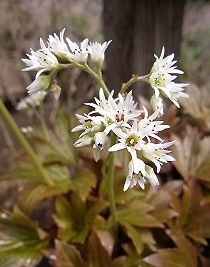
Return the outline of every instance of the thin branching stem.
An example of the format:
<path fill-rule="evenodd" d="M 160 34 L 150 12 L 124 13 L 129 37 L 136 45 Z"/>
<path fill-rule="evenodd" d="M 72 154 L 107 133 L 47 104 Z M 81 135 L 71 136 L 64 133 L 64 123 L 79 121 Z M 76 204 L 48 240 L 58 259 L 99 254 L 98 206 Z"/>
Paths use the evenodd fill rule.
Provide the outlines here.
<path fill-rule="evenodd" d="M 121 94 L 125 93 L 130 86 L 135 83 L 141 81 L 148 81 L 149 74 L 148 74 L 144 76 L 132 75 L 132 77 L 125 83 L 123 83 L 121 88 L 120 91 Z"/>
<path fill-rule="evenodd" d="M 117 221 L 116 205 L 114 187 L 115 169 L 115 153 L 111 153 L 109 156 L 108 161 L 108 169 L 107 176 L 108 182 L 107 180 L 108 188 L 108 195 L 110 206 L 111 216 L 112 220 L 112 224 L 115 229 Z M 111 139 L 111 143 L 113 146 L 116 142 L 116 137 L 113 133 Z"/>
<path fill-rule="evenodd" d="M 34 152 L 31 146 L 17 125 L 15 121 L 10 114 L 4 104 L 2 100 L 0 98 L 0 112 L 3 118 L 9 126 L 14 134 L 25 150 L 28 154 L 31 160 L 35 167 L 36 167 L 37 171 L 43 179 L 47 185 L 52 185 L 54 184 L 52 180 L 50 178 L 42 165 Z"/>

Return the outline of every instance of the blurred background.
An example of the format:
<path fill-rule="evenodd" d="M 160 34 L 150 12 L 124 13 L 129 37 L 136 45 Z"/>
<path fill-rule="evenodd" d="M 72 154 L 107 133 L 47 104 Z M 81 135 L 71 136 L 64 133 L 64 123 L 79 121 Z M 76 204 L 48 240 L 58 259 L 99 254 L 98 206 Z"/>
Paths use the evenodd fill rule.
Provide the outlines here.
<path fill-rule="evenodd" d="M 26 58 L 25 54 L 30 52 L 30 48 L 38 49 L 40 36 L 45 40 L 48 35 L 66 28 L 66 35 L 78 41 L 87 37 L 92 41 L 112 40 L 112 44 L 107 51 L 106 64 L 104 71 L 108 85 L 115 90 L 133 74 L 143 75 L 148 73 L 154 60 L 153 53 L 159 54 L 164 44 L 167 53 L 175 52 L 176 59 L 180 59 L 181 67 L 185 72 L 185 80 L 195 83 L 200 88 L 209 89 L 210 51 L 209 47 L 210 35 L 210 1 L 170 0 L 166 1 L 162 0 L 103 0 L 0 0 L 0 64 L 1 68 L 0 77 L 0 95 L 21 126 L 27 125 L 31 117 L 16 112 L 15 107 L 18 100 L 27 94 L 25 88 L 34 80 L 34 74 L 20 71 L 24 67 L 20 58 Z M 63 98 L 66 102 L 70 111 L 77 109 L 83 102 L 93 98 L 96 88 L 92 80 L 78 70 L 62 74 Z M 7 154 L 15 151 L 13 139 L 9 135 L 7 127 L 0 118 L 1 135 L 0 142 L 0 159 L 2 163 L 0 169 L 4 169 L 9 163 Z M 147 98 L 150 93 L 146 86 L 137 84 L 136 97 L 141 93 Z"/>

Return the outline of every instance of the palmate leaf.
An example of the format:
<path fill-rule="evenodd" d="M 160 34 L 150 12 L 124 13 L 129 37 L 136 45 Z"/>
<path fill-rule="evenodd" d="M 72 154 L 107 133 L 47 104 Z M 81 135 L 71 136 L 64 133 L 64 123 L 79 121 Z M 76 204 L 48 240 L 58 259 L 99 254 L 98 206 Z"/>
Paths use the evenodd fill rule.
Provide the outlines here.
<path fill-rule="evenodd" d="M 88 245 L 88 254 L 87 252 L 88 260 L 89 264 L 87 265 L 90 267 L 106 267 L 111 265 L 111 258 L 107 251 L 102 245 L 96 234 L 93 231 L 90 237 L 89 236 Z"/>
<path fill-rule="evenodd" d="M 182 188 L 182 181 L 169 181 L 162 186 L 160 187 L 150 187 L 150 188 L 146 196 L 146 202 L 154 207 L 152 211 L 151 210 L 151 215 L 158 219 L 161 223 L 165 223 L 169 220 L 177 216 L 179 214 L 174 210 L 170 207 L 170 206 L 172 195 L 177 195 L 181 192 Z"/>
<path fill-rule="evenodd" d="M 73 242 L 84 243 L 86 237 L 89 231 L 93 225 L 96 218 L 99 212 L 106 206 L 106 202 L 96 198 L 86 202 L 76 193 L 72 193 L 69 201 L 63 197 L 59 197 L 56 202 L 56 212 L 53 216 L 54 220 L 58 227 L 58 237 L 63 240 Z"/>
<path fill-rule="evenodd" d="M 67 113 L 63 110 L 60 110 L 57 114 L 55 119 L 53 132 L 49 130 L 49 141 L 44 136 L 40 135 L 40 131 L 39 130 L 32 136 L 31 141 L 37 153 L 42 161 L 46 163 L 58 162 L 64 164 L 68 165 L 75 164 L 75 152 L 72 139 L 71 138 L 70 129 L 71 129 L 69 117 Z"/>
<path fill-rule="evenodd" d="M 69 176 L 69 172 L 68 168 L 60 164 L 52 164 L 47 167 L 48 173 L 52 180 L 54 181 L 55 185 L 50 186 L 43 183 L 43 180 L 41 183 L 35 182 L 27 184 L 23 187 L 22 191 L 20 191 L 18 198 L 18 202 L 21 207 L 26 213 L 30 213 L 34 208 L 36 208 L 40 201 L 41 201 L 49 197 L 62 194 L 67 193 L 71 187 L 71 180 Z"/>
<path fill-rule="evenodd" d="M 187 226 L 185 226 L 186 233 L 189 237 L 198 242 L 202 244 L 207 245 L 207 243 L 206 239 L 209 238 L 210 238 L 210 226 L 209 228 L 210 222 L 210 204 L 206 204 L 199 207 L 199 208 L 191 217 L 189 221 Z"/>
<path fill-rule="evenodd" d="M 147 263 L 152 264 L 152 266 L 159 267 L 196 267 L 196 266 L 191 260 L 187 255 L 185 251 L 183 251 L 180 249 L 175 248 L 173 249 L 164 249 L 160 250 L 156 253 L 149 256 L 144 259 Z"/>
<path fill-rule="evenodd" d="M 185 138 L 180 138 L 177 136 L 173 136 L 173 139 L 177 141 L 176 142 L 174 146 L 172 148 L 173 154 L 176 159 L 173 163 L 177 170 L 184 179 L 187 180 L 191 176 L 195 177 L 196 175 L 196 169 L 198 165 L 198 156 L 200 149 L 200 138 L 198 133 L 195 129 L 187 128 L 185 135 Z"/>
<path fill-rule="evenodd" d="M 81 256 L 79 251 L 72 245 L 65 243 L 67 242 L 61 241 L 56 241 L 56 255 L 55 266 L 58 267 L 88 267 L 86 263 L 83 260 Z"/>
<path fill-rule="evenodd" d="M 37 170 L 32 163 L 27 160 L 23 159 L 19 164 L 20 166 L 9 171 L 5 174 L 0 177 L 0 180 L 9 180 L 31 182 L 35 182 L 39 183 L 44 184 L 43 178 L 40 175 L 37 171 Z M 46 171 L 50 177 L 50 178 L 56 182 L 62 181 L 64 180 L 68 180 L 70 176 L 68 168 L 66 166 L 56 162 L 52 162 L 54 163 L 48 164 L 45 167 Z"/>
<path fill-rule="evenodd" d="M 79 172 L 73 180 L 72 179 L 71 186 L 72 190 L 77 192 L 82 198 L 84 200 L 87 198 L 92 189 L 96 187 L 97 179 L 95 174 L 90 170 L 86 168 L 85 168 L 80 171 Z"/>
<path fill-rule="evenodd" d="M 152 265 L 145 263 L 142 259 L 138 258 L 133 258 L 125 256 L 119 257 L 113 260 L 111 256 L 102 244 L 96 233 L 92 232 L 88 239 L 86 246 L 87 250 L 82 249 L 82 253 L 85 259 L 83 259 L 80 252 L 76 246 L 71 245 L 63 241 L 56 241 L 56 260 L 54 261 L 55 267 L 141 267 L 152 267 Z"/>
<path fill-rule="evenodd" d="M 67 193 L 70 188 L 71 185 L 70 180 L 66 180 L 59 183 L 53 186 L 49 186 L 40 184 L 34 184 L 26 186 L 20 193 L 18 199 L 18 203 L 21 208 L 28 214 L 35 208 L 37 208 L 39 203 L 43 200 L 50 197 Z"/>
<path fill-rule="evenodd" d="M 188 184 L 184 186 L 183 195 L 181 199 L 180 198 L 173 196 L 171 204 L 178 214 L 179 214 L 174 222 L 177 229 L 181 231 L 187 236 L 195 241 L 205 245 L 207 244 L 206 239 L 210 237 L 210 231 L 209 227 L 210 221 L 210 203 L 204 204 L 202 202 L 202 197 L 201 190 L 199 186 L 195 180 L 191 180 Z"/>
<path fill-rule="evenodd" d="M 154 265 L 152 265 L 148 263 L 147 263 L 141 259 L 139 258 L 137 258 L 131 257 L 122 256 L 117 258 L 112 262 L 111 267 L 154 267 Z"/>
<path fill-rule="evenodd" d="M 130 224 L 134 226 L 143 227 L 163 227 L 163 225 L 154 217 L 149 213 L 153 210 L 153 206 L 148 204 L 147 203 L 140 200 L 134 200 L 126 205 L 120 206 L 117 212 L 117 217 L 120 224 L 126 224 L 124 225 Z"/>
<path fill-rule="evenodd" d="M 176 139 L 176 145 L 172 148 L 176 159 L 177 160 L 173 163 L 178 171 L 183 177 L 187 181 L 191 177 L 195 177 L 198 179 L 208 183 L 210 182 L 210 138 L 206 137 L 202 138 L 198 132 L 194 129 L 188 128 L 185 135 L 184 139 L 179 138 L 178 136 L 174 136 L 174 139 Z"/>
<path fill-rule="evenodd" d="M 158 252 L 148 256 L 148 257 L 144 258 L 145 261 L 151 264 L 156 267 L 197 267 L 197 253 L 195 248 L 189 240 L 183 236 L 183 233 L 176 230 L 172 230 L 174 231 L 167 231 L 168 235 L 172 238 L 177 247 L 178 248 L 166 249 L 162 249 L 158 251 Z"/>
<path fill-rule="evenodd" d="M 175 229 L 169 230 L 168 229 L 167 233 L 172 239 L 178 248 L 185 252 L 186 253 L 186 257 L 190 260 L 191 260 L 191 265 L 196 267 L 197 265 L 197 252 L 195 246 L 184 236 L 182 232 L 174 228 Z"/>
<path fill-rule="evenodd" d="M 43 164 L 47 164 L 58 163 L 66 165 L 70 165 L 75 163 L 74 154 L 73 150 L 68 142 L 63 142 L 52 132 L 49 140 L 45 140 L 45 138 L 37 134 L 30 138 L 30 141 L 36 153 Z"/>
<path fill-rule="evenodd" d="M 200 122 L 207 124 L 207 126 L 209 126 L 210 118 L 210 107 L 209 92 L 208 88 L 199 88 L 194 84 L 189 84 L 191 85 L 187 86 L 186 91 L 189 96 L 189 98 L 181 98 L 180 101 L 181 104 L 184 108 L 187 113 Z"/>
<path fill-rule="evenodd" d="M 136 251 L 140 256 L 143 251 L 145 244 L 152 250 L 154 250 L 156 242 L 155 241 L 153 237 L 151 232 L 147 229 L 143 229 L 138 227 L 133 226 L 129 224 L 124 224 L 124 226 L 128 236 L 132 241 L 134 246 L 135 246 Z"/>
<path fill-rule="evenodd" d="M 14 267 L 31 266 L 35 266 L 42 256 L 42 251 L 46 248 L 48 244 L 47 235 L 42 230 L 38 228 L 36 224 L 29 219 L 24 213 L 17 208 L 15 208 L 13 214 L 7 216 L 3 213 L 0 218 L 0 266 L 5 267 Z"/>

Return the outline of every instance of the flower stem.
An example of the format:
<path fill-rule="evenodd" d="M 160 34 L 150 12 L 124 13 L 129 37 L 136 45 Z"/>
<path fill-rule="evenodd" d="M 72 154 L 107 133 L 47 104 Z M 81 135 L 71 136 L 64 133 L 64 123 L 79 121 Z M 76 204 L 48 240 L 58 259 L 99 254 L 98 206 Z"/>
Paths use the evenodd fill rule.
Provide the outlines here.
<path fill-rule="evenodd" d="M 98 74 L 89 67 L 87 63 L 81 64 L 74 61 L 74 65 L 75 65 L 92 76 L 95 80 L 99 83 L 103 90 L 105 95 L 108 97 L 110 93 L 104 81 L 103 80 L 102 75 L 100 73 Z"/>
<path fill-rule="evenodd" d="M 43 106 L 40 106 L 39 110 L 36 110 L 35 108 L 35 113 L 40 122 L 44 136 L 47 141 L 49 141 L 49 135 L 45 119 L 44 114 Z"/>
<path fill-rule="evenodd" d="M 85 71 L 88 73 L 99 83 L 103 90 L 105 95 L 108 96 L 109 96 L 110 93 L 106 85 L 103 80 L 102 76 L 99 73 L 99 75 L 95 72 L 86 64 L 85 63 L 84 70 Z"/>
<path fill-rule="evenodd" d="M 135 83 L 139 81 L 147 81 L 149 76 L 149 74 L 148 74 L 144 76 L 132 75 L 132 77 L 125 83 L 123 83 L 121 88 L 120 91 L 121 94 L 125 93 L 130 86 Z"/>
<path fill-rule="evenodd" d="M 107 179 L 108 189 L 108 196 L 110 205 L 110 209 L 112 218 L 112 224 L 115 228 L 117 219 L 116 210 L 115 196 L 114 189 L 114 180 L 115 162 L 115 154 L 113 153 L 112 152 L 109 156 Z M 116 143 L 116 137 L 113 133 L 111 141 L 112 145 Z"/>
<path fill-rule="evenodd" d="M 18 140 L 21 144 L 25 150 L 28 154 L 30 158 L 40 175 L 46 183 L 46 184 L 51 185 L 55 184 L 53 182 L 47 174 L 41 163 L 40 163 L 31 146 L 28 142 L 27 140 L 20 130 L 15 121 L 10 114 L 6 108 L 2 100 L 0 98 L 0 112 L 2 115 L 2 116 L 9 126 Z"/>

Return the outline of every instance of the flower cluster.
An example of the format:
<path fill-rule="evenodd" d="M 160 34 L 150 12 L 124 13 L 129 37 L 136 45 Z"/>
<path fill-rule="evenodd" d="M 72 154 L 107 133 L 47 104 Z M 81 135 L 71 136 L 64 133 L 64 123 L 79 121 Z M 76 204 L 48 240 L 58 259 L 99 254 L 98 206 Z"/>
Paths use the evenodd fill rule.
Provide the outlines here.
<path fill-rule="evenodd" d="M 71 64 L 74 66 L 80 67 L 82 65 L 86 64 L 89 54 L 93 64 L 97 67 L 101 67 L 103 63 L 104 59 L 105 50 L 106 50 L 111 41 L 101 44 L 96 42 L 90 44 L 88 39 L 83 40 L 82 42 L 78 44 L 74 42 L 69 38 L 64 38 L 65 28 L 60 33 L 60 37 L 56 34 L 52 35 L 49 35 L 46 45 L 42 39 L 40 39 L 40 49 L 36 51 L 31 48 L 31 54 L 27 54 L 28 59 L 22 59 L 22 61 L 28 66 L 22 70 L 27 71 L 33 70 L 37 72 L 35 81 L 30 84 L 27 88 L 29 94 L 42 90 L 51 89 L 55 82 L 55 76 L 58 71 L 65 67 L 66 64 Z"/>
<path fill-rule="evenodd" d="M 36 108 L 36 107 L 40 106 L 44 99 L 46 95 L 46 92 L 44 91 L 41 91 L 37 92 L 22 99 L 17 105 L 17 110 L 23 110 L 32 108 Z"/>
<path fill-rule="evenodd" d="M 188 84 L 182 83 L 176 83 L 173 81 L 177 78 L 176 74 L 183 74 L 183 71 L 177 69 L 177 68 L 178 67 L 173 65 L 178 61 L 174 61 L 174 54 L 172 54 L 164 58 L 164 56 L 165 50 L 163 46 L 161 54 L 159 58 L 155 55 L 156 60 L 150 72 L 149 77 L 149 81 L 151 86 L 154 90 L 155 91 L 155 95 L 151 98 L 151 103 L 154 109 L 159 109 L 160 111 L 160 115 L 164 114 L 163 113 L 163 102 L 161 96 L 163 95 L 170 99 L 177 107 L 180 107 L 178 102 L 178 98 L 183 97 L 188 97 L 188 95 L 187 94 L 183 92 Z"/>
<path fill-rule="evenodd" d="M 149 161 L 154 163 L 158 172 L 159 172 L 162 164 L 166 162 L 174 160 L 174 158 L 167 154 L 171 151 L 165 149 L 171 146 L 175 142 L 164 142 L 157 134 L 170 126 L 164 125 L 162 120 L 156 120 L 159 114 L 159 109 L 149 116 L 145 107 L 140 111 L 137 107 L 137 103 L 133 100 L 132 91 L 125 95 L 118 94 L 117 98 L 113 98 L 113 92 L 106 98 L 101 88 L 99 94 L 99 99 L 95 98 L 95 103 L 86 103 L 95 109 L 88 114 L 84 114 L 84 116 L 76 115 L 81 124 L 72 129 L 73 132 L 78 131 L 83 131 L 79 138 L 75 143 L 75 147 L 79 147 L 89 145 L 93 146 L 94 157 L 96 161 L 99 159 L 104 148 L 110 146 L 110 134 L 115 135 L 117 142 L 107 149 L 112 152 L 125 149 L 129 152 L 131 160 L 128 165 L 128 175 L 123 189 L 126 190 L 130 187 L 132 187 L 138 183 L 143 188 L 146 181 L 148 181 L 154 185 L 158 185 L 158 180 L 153 168 L 146 163 Z M 140 119 L 140 114 L 144 114 L 144 118 Z"/>
<path fill-rule="evenodd" d="M 155 56 L 156 60 L 153 65 L 149 74 L 144 76 L 140 76 L 134 75 L 127 83 L 122 85 L 121 92 L 125 92 L 133 82 L 144 80 L 148 82 L 154 90 L 154 94 L 150 102 L 154 109 L 154 113 L 149 115 L 145 107 L 139 111 L 138 104 L 133 100 L 132 91 L 126 94 L 119 93 L 117 97 L 114 97 L 114 91 L 110 92 L 107 87 L 102 78 L 101 68 L 104 61 L 105 52 L 111 41 L 105 42 L 102 44 L 96 42 L 92 43 L 86 38 L 79 44 L 64 36 L 65 28 L 59 34 L 49 35 L 46 45 L 41 38 L 40 43 L 41 48 L 37 51 L 31 50 L 31 54 L 28 54 L 28 59 L 22 59 L 27 66 L 23 71 L 28 71 L 33 70 L 37 71 L 36 78 L 27 88 L 28 93 L 32 95 L 19 103 L 18 109 L 37 106 L 46 94 L 46 90 L 51 91 L 58 100 L 61 90 L 56 79 L 56 75 L 60 70 L 72 67 L 77 67 L 88 73 L 95 78 L 102 88 L 99 91 L 99 98 L 95 98 L 95 103 L 85 103 L 93 109 L 88 114 L 80 115 L 76 115 L 81 124 L 72 129 L 73 132 L 82 131 L 78 139 L 75 143 L 76 148 L 88 145 L 92 145 L 93 149 L 93 154 L 96 161 L 101 157 L 102 152 L 106 149 L 110 152 L 121 150 L 127 150 L 130 156 L 130 160 L 128 164 L 128 174 L 125 182 L 124 191 L 138 183 L 142 189 L 147 181 L 154 185 L 158 185 L 158 180 L 154 170 L 151 164 L 156 167 L 157 174 L 159 172 L 163 163 L 174 160 L 168 149 L 175 142 L 165 142 L 160 138 L 159 133 L 170 126 L 162 124 L 164 123 L 157 118 L 164 113 L 163 104 L 163 96 L 167 97 L 179 108 L 178 101 L 180 97 L 189 97 L 184 91 L 187 84 L 183 83 L 176 83 L 177 74 L 184 73 L 176 67 L 174 59 L 174 54 L 164 57 L 165 49 L 163 47 L 160 57 Z"/>

